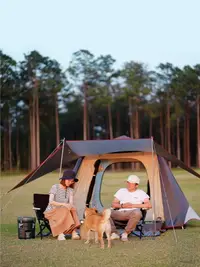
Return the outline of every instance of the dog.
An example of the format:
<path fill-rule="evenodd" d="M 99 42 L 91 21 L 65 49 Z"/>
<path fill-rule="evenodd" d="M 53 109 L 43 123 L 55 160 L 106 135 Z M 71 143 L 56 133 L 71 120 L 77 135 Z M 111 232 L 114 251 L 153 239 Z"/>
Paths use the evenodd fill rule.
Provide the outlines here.
<path fill-rule="evenodd" d="M 102 213 L 98 213 L 96 209 L 97 208 L 87 208 L 86 206 L 85 213 L 85 219 L 80 231 L 81 239 L 86 239 L 86 244 L 89 244 L 91 239 L 91 231 L 95 232 L 95 243 L 99 243 L 97 242 L 100 241 L 100 247 L 104 249 L 104 244 L 103 235 L 105 231 L 108 242 L 108 248 L 112 247 L 111 246 L 111 225 L 109 219 L 111 214 L 111 210 L 109 209 L 105 209 Z"/>

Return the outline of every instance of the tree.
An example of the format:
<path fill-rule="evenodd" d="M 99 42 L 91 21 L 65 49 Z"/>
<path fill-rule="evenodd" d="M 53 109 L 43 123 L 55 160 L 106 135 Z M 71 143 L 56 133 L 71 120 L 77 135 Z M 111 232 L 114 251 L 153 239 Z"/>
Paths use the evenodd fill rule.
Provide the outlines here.
<path fill-rule="evenodd" d="M 88 91 L 89 87 L 95 85 L 95 81 L 98 76 L 98 73 L 96 72 L 96 68 L 94 55 L 87 50 L 81 50 L 74 53 L 73 54 L 72 59 L 70 62 L 69 67 L 67 70 L 69 80 L 74 88 L 78 89 L 81 94 L 83 95 L 84 101 L 83 110 L 84 108 L 83 116 L 84 114 L 83 121 L 83 139 L 86 140 L 88 139 Z"/>
<path fill-rule="evenodd" d="M 30 167 L 31 169 L 35 169 L 40 163 L 40 127 L 39 104 L 39 96 L 41 88 L 40 85 L 43 83 L 41 82 L 42 76 L 42 71 L 44 67 L 45 61 L 44 57 L 36 51 L 33 51 L 23 57 L 25 57 L 25 61 L 20 62 L 20 76 L 22 83 L 23 90 L 23 94 L 22 99 L 27 106 L 28 104 L 29 110 L 30 134 L 30 152 L 31 150 Z"/>
<path fill-rule="evenodd" d="M 130 62 L 125 63 L 124 67 L 121 72 L 124 79 L 124 93 L 128 100 L 129 104 L 130 125 L 130 129 L 131 137 L 138 138 L 140 137 L 139 120 L 139 111 L 142 107 L 144 103 L 146 100 L 146 96 L 150 94 L 151 90 L 151 74 L 148 70 L 146 66 L 142 63 L 132 61 Z"/>
<path fill-rule="evenodd" d="M 55 110 L 54 114 L 55 120 L 56 140 L 56 146 L 58 146 L 60 142 L 60 134 L 59 119 L 58 104 L 59 100 L 58 97 L 58 93 L 62 94 L 62 97 L 67 97 L 65 89 L 67 82 L 65 75 L 61 68 L 59 63 L 56 60 L 52 60 L 46 57 L 45 61 L 45 65 L 42 71 L 42 82 L 41 86 L 42 86 L 45 97 L 50 97 L 48 98 L 52 101 L 48 101 L 48 105 L 52 105 L 53 109 Z M 62 92 L 60 91 L 65 90 Z"/>
<path fill-rule="evenodd" d="M 107 109 L 108 119 L 108 128 L 109 138 L 113 140 L 113 131 L 112 118 L 112 114 L 111 107 L 113 99 L 112 90 L 112 83 L 113 79 L 115 79 L 119 76 L 120 72 L 114 70 L 113 65 L 115 63 L 115 59 L 112 58 L 111 55 L 106 55 L 104 56 L 102 55 L 95 60 L 96 73 L 99 73 L 97 74 L 95 82 L 96 86 L 91 89 L 90 95 L 93 96 L 92 105 L 94 107 L 99 108 L 97 107 L 102 107 Z"/>
<path fill-rule="evenodd" d="M 2 125 L 3 133 L 4 163 L 4 167 L 3 165 L 4 170 L 11 169 L 12 169 L 12 146 L 11 142 L 12 128 L 12 123 L 13 113 L 18 100 L 17 98 L 18 82 L 18 75 L 16 69 L 17 65 L 16 61 L 9 56 L 5 54 L 0 50 L 0 74 L 1 86 L 0 84 L 1 92 L 1 109 Z"/>
<path fill-rule="evenodd" d="M 158 69 L 158 73 L 157 75 L 159 80 L 160 86 L 160 90 L 164 92 L 166 103 L 166 134 L 167 138 L 164 140 L 166 140 L 166 144 L 165 145 L 169 153 L 171 153 L 171 122 L 170 124 L 171 118 L 171 101 L 170 97 L 171 89 L 171 82 L 173 78 L 174 72 L 174 66 L 170 63 L 162 64 L 162 63 L 156 68 Z M 171 162 L 169 162 L 169 166 L 171 167 Z"/>
<path fill-rule="evenodd" d="M 197 90 L 196 106 L 197 122 L 197 167 L 200 168 L 200 64 L 196 64 L 198 65 L 194 66 L 194 69 L 197 76 L 196 90 Z"/>

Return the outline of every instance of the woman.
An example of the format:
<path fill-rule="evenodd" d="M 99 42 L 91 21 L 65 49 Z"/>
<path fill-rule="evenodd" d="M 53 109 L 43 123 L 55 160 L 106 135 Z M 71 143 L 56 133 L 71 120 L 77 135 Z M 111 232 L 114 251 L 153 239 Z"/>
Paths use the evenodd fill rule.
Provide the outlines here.
<path fill-rule="evenodd" d="M 49 193 L 49 203 L 44 213 L 45 218 L 49 220 L 49 221 L 53 236 L 58 236 L 58 240 L 65 240 L 65 234 L 72 234 L 72 239 L 80 239 L 80 237 L 77 233 L 76 229 L 80 226 L 80 222 L 77 215 L 76 209 L 73 204 L 73 189 L 70 187 L 76 182 L 78 182 L 75 172 L 72 170 L 65 170 L 63 175 L 60 179 L 60 184 L 53 185 Z"/>

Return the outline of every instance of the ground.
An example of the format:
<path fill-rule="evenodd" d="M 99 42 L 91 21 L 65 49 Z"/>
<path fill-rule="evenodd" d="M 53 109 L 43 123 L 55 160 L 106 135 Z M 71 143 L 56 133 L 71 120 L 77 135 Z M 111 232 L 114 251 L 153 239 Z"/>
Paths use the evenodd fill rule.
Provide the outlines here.
<path fill-rule="evenodd" d="M 200 222 L 196 221 L 191 221 L 184 230 L 180 229 L 175 231 L 169 230 L 157 238 L 147 237 L 140 240 L 136 237 L 131 237 L 129 243 L 123 243 L 119 240 L 115 240 L 111 249 L 106 248 L 102 251 L 95 243 L 89 246 L 80 241 L 71 240 L 61 241 L 51 238 L 24 240 L 19 240 L 17 234 L 17 216 L 34 216 L 34 212 L 32 209 L 32 199 L 33 193 L 47 193 L 52 184 L 56 183 L 58 179 L 58 173 L 54 173 L 43 177 L 20 188 L 6 195 L 3 195 L 22 179 L 26 175 L 2 175 L 0 184 L 1 186 L 1 206 L 2 210 L 1 219 L 1 267 L 24 266 L 28 267 L 35 266 L 39 267 L 70 266 L 128 266 L 147 267 L 152 266 L 171 267 L 175 266 L 180 267 L 194 266 L 196 267 L 200 266 L 200 255 L 199 251 L 200 243 Z M 200 180 L 197 178 L 181 170 L 173 170 L 174 174 L 178 182 L 191 205 L 199 215 L 200 213 Z M 116 172 L 118 173 L 107 172 L 103 181 L 101 199 L 104 205 L 108 207 L 113 197 L 113 193 L 124 184 L 123 183 L 129 172 Z M 143 171 L 137 174 L 142 178 L 141 188 L 145 189 L 146 175 Z M 176 244 L 174 235 L 178 236 Z"/>

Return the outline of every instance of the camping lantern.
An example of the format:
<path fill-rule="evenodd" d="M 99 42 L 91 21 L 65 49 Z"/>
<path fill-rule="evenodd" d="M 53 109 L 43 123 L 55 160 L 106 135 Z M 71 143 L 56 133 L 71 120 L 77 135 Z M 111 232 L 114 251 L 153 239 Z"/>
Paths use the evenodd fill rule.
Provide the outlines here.
<path fill-rule="evenodd" d="M 33 217 L 18 217 L 17 222 L 18 220 L 18 238 L 21 239 L 30 239 L 35 238 L 35 225 L 36 219 Z"/>

